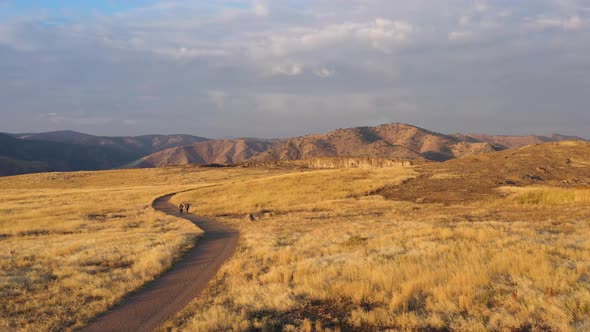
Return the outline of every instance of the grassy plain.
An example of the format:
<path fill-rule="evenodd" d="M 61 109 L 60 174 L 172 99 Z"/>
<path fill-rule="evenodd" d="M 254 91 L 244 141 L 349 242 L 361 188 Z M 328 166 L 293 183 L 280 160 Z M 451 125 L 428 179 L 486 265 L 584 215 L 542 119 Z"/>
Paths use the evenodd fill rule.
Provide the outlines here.
<path fill-rule="evenodd" d="M 97 314 L 104 311 L 118 301 L 127 293 L 141 286 L 167 269 L 180 254 L 194 245 L 201 231 L 190 222 L 154 211 L 149 204 L 157 196 L 189 188 L 215 184 L 249 172 L 208 172 L 191 167 L 182 169 L 112 171 L 106 172 L 52 173 L 0 178 L 0 331 L 53 331 L 70 330 L 83 325 Z M 255 177 L 255 173 L 268 173 L 264 171 L 251 171 L 250 176 Z"/>
<path fill-rule="evenodd" d="M 200 232 L 190 223 L 152 211 L 148 204 L 158 195 L 192 189 L 174 196 L 175 202 L 193 201 L 193 213 L 214 217 L 241 230 L 238 252 L 225 265 L 203 294 L 162 328 L 187 331 L 242 331 L 255 330 L 322 331 L 355 330 L 559 331 L 590 330 L 590 214 L 589 189 L 545 186 L 505 186 L 481 199 L 443 203 L 387 199 L 378 194 L 380 188 L 401 186 L 411 178 L 420 177 L 420 168 L 347 169 L 319 170 L 236 168 L 210 169 L 178 168 L 30 175 L 0 179 L 0 330 L 69 330 L 76 328 L 170 266 L 179 253 L 193 245 Z M 459 181 L 461 177 L 435 172 L 437 181 Z M 419 185 L 416 194 L 402 193 L 409 197 L 424 197 Z M 251 213 L 260 218 L 253 222 L 244 217 Z M 579 161 L 568 162 L 577 167 Z"/>
<path fill-rule="evenodd" d="M 505 197 L 455 204 L 419 204 L 414 202 L 386 200 L 378 195 L 363 195 L 386 183 L 395 184 L 415 175 L 411 168 L 391 168 L 374 170 L 337 170 L 296 173 L 242 181 L 180 194 L 174 199 L 195 201 L 195 213 L 212 216 L 240 228 L 242 240 L 237 253 L 223 268 L 204 296 L 193 303 L 168 324 L 167 328 L 190 331 L 253 330 L 316 331 L 359 330 L 507 331 L 569 331 L 590 329 L 590 208 L 587 203 L 589 190 L 542 187 L 502 188 Z M 248 212 L 262 217 L 252 223 L 244 218 Z"/>

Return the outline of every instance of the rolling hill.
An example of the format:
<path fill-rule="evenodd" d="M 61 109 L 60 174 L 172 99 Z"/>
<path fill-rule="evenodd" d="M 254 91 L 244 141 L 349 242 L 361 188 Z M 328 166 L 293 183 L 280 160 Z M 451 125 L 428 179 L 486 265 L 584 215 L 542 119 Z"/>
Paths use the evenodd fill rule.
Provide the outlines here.
<path fill-rule="evenodd" d="M 296 160 L 317 157 L 332 157 L 337 156 L 360 157 L 378 157 L 391 159 L 414 160 L 429 160 L 442 161 L 466 155 L 483 153 L 498 150 L 503 148 L 492 143 L 467 140 L 437 133 L 413 126 L 399 123 L 393 123 L 372 127 L 361 127 L 338 130 L 324 134 L 304 136 L 287 140 L 254 157 L 253 160 L 265 162 L 275 160 Z"/>
<path fill-rule="evenodd" d="M 384 197 L 396 200 L 406 200 L 422 202 L 432 202 L 453 203 L 501 196 L 502 192 L 495 189 L 505 186 L 514 186 L 519 187 L 535 185 L 546 185 L 570 188 L 590 188 L 590 143 L 582 141 L 562 141 L 531 145 L 492 153 L 456 159 L 441 163 L 429 163 L 418 169 L 419 175 L 401 184 L 383 188 L 376 192 Z"/>
<path fill-rule="evenodd" d="M 453 137 L 470 142 L 485 142 L 501 146 L 507 148 L 517 148 L 527 146 L 525 145 L 539 144 L 551 142 L 556 142 L 568 140 L 576 140 L 587 141 L 586 139 L 575 136 L 569 136 L 557 134 L 553 134 L 548 136 L 528 135 L 527 136 L 505 135 L 492 135 L 470 134 L 466 135 L 460 134 L 452 134 Z"/>
<path fill-rule="evenodd" d="M 249 159 L 253 156 L 270 148 L 275 143 L 271 140 L 251 139 L 234 139 L 230 140 L 214 140 L 196 143 L 188 146 L 177 147 L 157 152 L 132 163 L 127 167 L 136 168 L 145 168 L 171 166 L 193 164 L 231 164 L 241 162 Z"/>
<path fill-rule="evenodd" d="M 127 152 L 112 148 L 97 146 L 86 146 L 74 144 L 23 139 L 19 139 L 7 134 L 0 134 L 0 176 L 13 175 L 36 172 L 59 171 L 92 170 L 99 170 L 115 168 L 128 163 L 133 156 Z"/>
<path fill-rule="evenodd" d="M 174 147 L 188 145 L 199 142 L 207 141 L 207 138 L 188 135 L 153 135 L 133 136 L 115 137 L 97 136 L 66 130 L 32 134 L 18 134 L 12 135 L 17 138 L 30 140 L 45 141 L 91 146 L 99 146 L 111 148 L 127 152 L 135 155 L 135 159 L 155 152 Z"/>

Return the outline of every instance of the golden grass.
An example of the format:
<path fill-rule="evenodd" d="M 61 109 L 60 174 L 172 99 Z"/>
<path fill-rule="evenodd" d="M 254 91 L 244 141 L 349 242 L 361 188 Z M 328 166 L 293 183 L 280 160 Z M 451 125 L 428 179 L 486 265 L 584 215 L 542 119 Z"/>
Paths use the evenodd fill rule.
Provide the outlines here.
<path fill-rule="evenodd" d="M 377 188 L 415 176 L 413 168 L 325 170 L 198 169 L 190 168 L 34 175 L 0 179 L 0 264 L 0 330 L 58 330 L 75 328 L 169 266 L 177 253 L 191 244 L 198 231 L 182 220 L 157 214 L 148 208 L 150 200 L 159 194 L 193 188 L 197 189 L 177 195 L 174 201 L 192 200 L 195 213 L 216 217 L 241 229 L 241 236 L 237 254 L 226 263 L 205 293 L 167 324 L 166 328 L 194 331 L 234 330 L 334 331 L 343 330 L 454 330 L 461 331 L 550 330 L 559 331 L 590 330 L 590 210 L 584 189 L 523 188 L 500 200 L 450 205 L 387 201 L 380 196 L 367 195 Z M 247 212 L 262 216 L 253 223 L 244 218 Z"/>
<path fill-rule="evenodd" d="M 541 205 L 553 205 L 576 204 L 586 204 L 590 203 L 590 189 L 568 189 L 544 187 L 534 187 L 530 188 L 515 188 L 508 190 L 517 193 L 513 198 L 518 204 Z"/>
<path fill-rule="evenodd" d="M 6 190 L 1 193 L 0 214 L 0 228 L 3 238 L 0 243 L 0 330 L 56 331 L 78 327 L 98 313 L 102 312 L 115 303 L 124 295 L 152 279 L 169 267 L 182 252 L 193 246 L 200 230 L 188 222 L 156 212 L 146 205 L 157 191 L 151 190 L 128 188 L 113 190 L 29 190 Z"/>
<path fill-rule="evenodd" d="M 185 189 L 218 184 L 246 174 L 254 178 L 259 174 L 268 175 L 270 171 L 258 170 L 230 170 L 222 172 L 209 172 L 190 167 L 182 168 L 66 173 L 52 173 L 0 178 L 0 285 L 0 331 L 47 331 L 70 330 L 83 325 L 97 314 L 104 311 L 129 292 L 141 286 L 168 268 L 181 253 L 194 245 L 200 230 L 190 222 L 154 211 L 150 206 L 153 199 L 160 195 Z"/>
<path fill-rule="evenodd" d="M 368 191 L 380 183 L 400 180 L 413 174 L 407 169 L 308 172 L 242 182 L 180 194 L 176 199 L 197 201 L 197 213 L 213 215 L 240 228 L 242 235 L 238 252 L 223 268 L 203 297 L 195 301 L 165 327 L 175 330 L 200 331 L 224 330 L 245 331 L 254 329 L 291 331 L 386 330 L 446 330 L 469 331 L 542 330 L 567 331 L 590 330 L 590 206 L 573 203 L 565 206 L 520 204 L 511 197 L 502 200 L 449 206 L 387 201 L 377 196 L 358 198 L 357 193 Z M 270 209 L 276 213 L 255 222 L 245 221 L 243 213 Z"/>
<path fill-rule="evenodd" d="M 233 214 L 243 214 L 263 211 L 286 212 L 316 208 L 317 203 L 365 194 L 379 188 L 386 183 L 395 183 L 413 176 L 412 168 L 396 167 L 364 170 L 354 169 L 319 170 L 311 171 L 292 171 L 288 173 L 253 179 L 245 177 L 236 182 L 227 183 L 219 186 L 183 193 L 173 198 L 177 203 L 187 199 L 195 202 L 195 212 L 211 216 Z"/>

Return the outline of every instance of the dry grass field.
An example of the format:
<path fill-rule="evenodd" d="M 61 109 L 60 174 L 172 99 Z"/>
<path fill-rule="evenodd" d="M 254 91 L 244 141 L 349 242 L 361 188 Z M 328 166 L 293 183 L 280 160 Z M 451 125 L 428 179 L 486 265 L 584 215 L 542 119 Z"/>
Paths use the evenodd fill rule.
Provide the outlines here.
<path fill-rule="evenodd" d="M 166 329 L 193 331 L 246 331 L 250 330 L 325 331 L 427 330 L 433 331 L 586 331 L 590 329 L 590 189 L 546 186 L 503 187 L 484 199 L 446 204 L 388 200 L 375 193 L 374 188 L 387 184 L 393 186 L 411 182 L 403 179 L 419 176 L 420 169 L 391 168 L 375 170 L 337 170 L 297 173 L 254 179 L 179 194 L 175 200 L 195 200 L 196 213 L 215 217 L 240 228 L 242 238 L 238 253 L 225 265 L 204 296 L 196 300 L 167 325 Z M 261 217 L 253 223 L 243 217 L 249 212 Z"/>
<path fill-rule="evenodd" d="M 181 251 L 193 245 L 200 231 L 187 222 L 152 211 L 148 204 L 158 195 L 186 190 L 173 198 L 174 202 L 193 201 L 193 213 L 214 217 L 241 230 L 238 252 L 224 265 L 205 293 L 165 325 L 162 330 L 203 331 L 342 331 L 409 330 L 446 331 L 590 331 L 590 192 L 586 164 L 590 158 L 577 152 L 576 157 L 541 168 L 545 155 L 525 168 L 505 171 L 511 183 L 498 175 L 489 185 L 470 192 L 468 186 L 477 182 L 476 172 L 469 172 L 470 158 L 454 167 L 456 162 L 404 168 L 309 170 L 294 168 L 239 168 L 205 169 L 186 167 L 146 170 L 31 175 L 0 179 L 0 330 L 70 330 L 79 326 L 170 266 Z M 423 199 L 427 180 L 439 182 L 436 200 Z M 453 192 L 453 184 L 462 193 L 445 202 L 445 192 Z M 553 182 L 537 180 L 536 169 Z M 572 152 L 559 149 L 558 157 Z M 245 217 L 250 213 L 256 217 L 255 222 Z M 531 155 L 525 148 L 518 153 Z"/>
<path fill-rule="evenodd" d="M 201 231 L 190 222 L 154 211 L 150 205 L 152 200 L 159 195 L 204 185 L 214 185 L 220 181 L 228 181 L 247 172 L 207 172 L 191 167 L 182 169 L 145 170 L 40 174 L 0 178 L 0 331 L 53 331 L 70 330 L 80 326 L 121 299 L 126 294 L 165 271 L 182 252 L 192 247 Z M 250 171 L 251 173 L 268 173 L 265 171 Z"/>

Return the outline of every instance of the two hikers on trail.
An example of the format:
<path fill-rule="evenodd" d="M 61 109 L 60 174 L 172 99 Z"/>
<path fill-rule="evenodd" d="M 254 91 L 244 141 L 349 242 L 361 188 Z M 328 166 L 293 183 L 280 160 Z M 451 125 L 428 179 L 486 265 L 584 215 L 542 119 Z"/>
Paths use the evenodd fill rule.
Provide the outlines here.
<path fill-rule="evenodd" d="M 182 214 L 183 214 L 183 211 L 186 211 L 186 213 L 189 213 L 190 206 L 193 204 L 189 202 L 184 202 L 180 204 L 179 203 L 178 209 L 179 207 L 179 213 Z"/>

